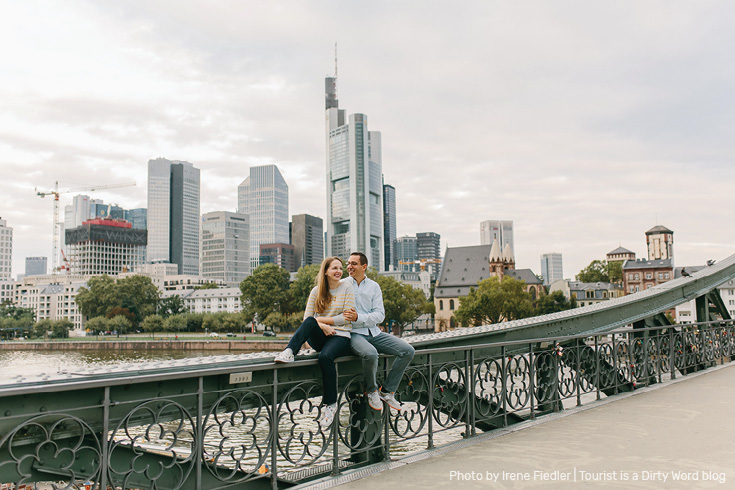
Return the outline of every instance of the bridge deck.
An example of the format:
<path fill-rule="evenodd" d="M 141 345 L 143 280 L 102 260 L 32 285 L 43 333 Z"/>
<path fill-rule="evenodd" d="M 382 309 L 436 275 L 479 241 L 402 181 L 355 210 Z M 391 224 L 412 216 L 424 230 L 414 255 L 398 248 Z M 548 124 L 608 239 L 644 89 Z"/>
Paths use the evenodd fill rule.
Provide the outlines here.
<path fill-rule="evenodd" d="M 670 384 L 657 385 L 552 416 L 542 423 L 526 423 L 508 430 L 483 435 L 474 440 L 458 444 L 454 450 L 439 450 L 430 455 L 414 457 L 408 462 L 395 462 L 382 465 L 384 471 L 349 482 L 350 474 L 342 475 L 340 488 L 348 489 L 457 487 L 462 488 L 534 488 L 542 489 L 573 488 L 732 488 L 735 484 L 735 467 L 731 461 L 735 450 L 735 426 L 731 425 L 732 404 L 735 399 L 735 365 L 730 364 L 678 379 Z M 673 480 L 678 471 L 699 479 L 692 481 Z M 511 472 L 518 477 L 529 476 L 529 481 L 512 481 Z M 500 482 L 491 484 L 489 474 L 499 474 Z M 571 482 L 558 480 L 564 475 L 570 476 Z M 592 478 L 609 478 L 605 481 L 591 481 Z M 311 486 L 330 487 L 332 483 Z M 477 480 L 459 479 L 474 476 Z M 622 482 L 624 472 L 629 479 Z"/>

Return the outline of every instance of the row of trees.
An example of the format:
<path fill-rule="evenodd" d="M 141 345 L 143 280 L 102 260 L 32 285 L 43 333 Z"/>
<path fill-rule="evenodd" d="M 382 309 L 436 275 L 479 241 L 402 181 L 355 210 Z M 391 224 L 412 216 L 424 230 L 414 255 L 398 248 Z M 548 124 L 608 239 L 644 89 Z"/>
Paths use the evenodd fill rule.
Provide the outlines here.
<path fill-rule="evenodd" d="M 35 318 L 35 311 L 30 308 L 17 307 L 7 303 L 0 305 L 0 334 L 5 340 L 23 335 L 38 338 L 67 338 L 70 330 L 74 325 L 68 319 L 54 320 L 45 319 L 37 322 Z"/>
<path fill-rule="evenodd" d="M 471 288 L 468 296 L 462 299 L 458 308 L 453 315 L 461 326 L 473 326 L 514 320 L 561 311 L 576 307 L 576 302 L 567 300 L 561 291 L 557 291 L 548 295 L 542 295 L 534 302 L 530 294 L 525 291 L 525 283 L 505 275 L 501 280 L 497 277 L 493 277 L 480 281 L 476 288 Z"/>

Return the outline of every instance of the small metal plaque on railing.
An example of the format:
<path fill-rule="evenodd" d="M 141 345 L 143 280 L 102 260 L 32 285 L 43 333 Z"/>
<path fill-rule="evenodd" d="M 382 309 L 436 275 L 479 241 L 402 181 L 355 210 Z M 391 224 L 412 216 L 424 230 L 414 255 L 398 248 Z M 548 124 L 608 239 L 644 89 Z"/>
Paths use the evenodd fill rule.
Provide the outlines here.
<path fill-rule="evenodd" d="M 243 372 L 241 373 L 231 373 L 229 379 L 229 383 L 232 384 L 247 383 L 252 381 L 253 376 L 253 372 Z"/>

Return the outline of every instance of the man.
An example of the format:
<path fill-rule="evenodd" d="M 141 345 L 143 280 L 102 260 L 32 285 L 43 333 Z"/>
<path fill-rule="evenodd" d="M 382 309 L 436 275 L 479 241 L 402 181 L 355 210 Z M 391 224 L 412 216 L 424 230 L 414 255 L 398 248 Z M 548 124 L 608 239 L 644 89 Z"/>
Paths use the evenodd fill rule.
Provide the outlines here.
<path fill-rule="evenodd" d="M 415 352 L 413 347 L 402 339 L 381 331 L 377 326 L 385 317 L 381 288 L 376 282 L 366 277 L 368 258 L 362 252 L 353 252 L 348 259 L 347 268 L 350 277 L 343 280 L 351 281 L 355 295 L 356 309 L 344 312 L 345 319 L 352 322 L 351 348 L 362 360 L 369 406 L 376 410 L 382 410 L 384 400 L 392 409 L 401 410 L 401 403 L 396 400 L 394 393 L 398 386 L 405 370 L 413 358 Z M 396 357 L 381 389 L 378 389 L 376 378 L 379 352 L 396 356 Z"/>

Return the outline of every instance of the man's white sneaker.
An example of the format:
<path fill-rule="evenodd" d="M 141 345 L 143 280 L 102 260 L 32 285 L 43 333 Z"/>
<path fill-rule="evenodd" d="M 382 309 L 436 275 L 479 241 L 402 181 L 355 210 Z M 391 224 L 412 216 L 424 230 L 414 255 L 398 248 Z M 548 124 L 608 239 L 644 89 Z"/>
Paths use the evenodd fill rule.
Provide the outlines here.
<path fill-rule="evenodd" d="M 334 404 L 328 405 L 323 407 L 321 415 L 318 420 L 320 426 L 324 428 L 329 427 L 332 423 L 334 419 L 335 415 L 337 411 L 337 405 L 335 402 Z"/>
<path fill-rule="evenodd" d="M 388 403 L 389 407 L 399 411 L 402 410 L 402 403 L 395 398 L 394 393 L 390 392 L 386 393 L 381 390 L 379 394 L 379 398 L 387 403 Z"/>
<path fill-rule="evenodd" d="M 382 410 L 383 406 L 383 403 L 379 395 L 377 390 L 367 394 L 368 403 L 370 407 L 376 410 Z"/>
<path fill-rule="evenodd" d="M 294 354 L 290 348 L 286 348 L 285 350 L 277 354 L 274 359 L 274 362 L 279 363 L 288 363 L 294 361 Z"/>

